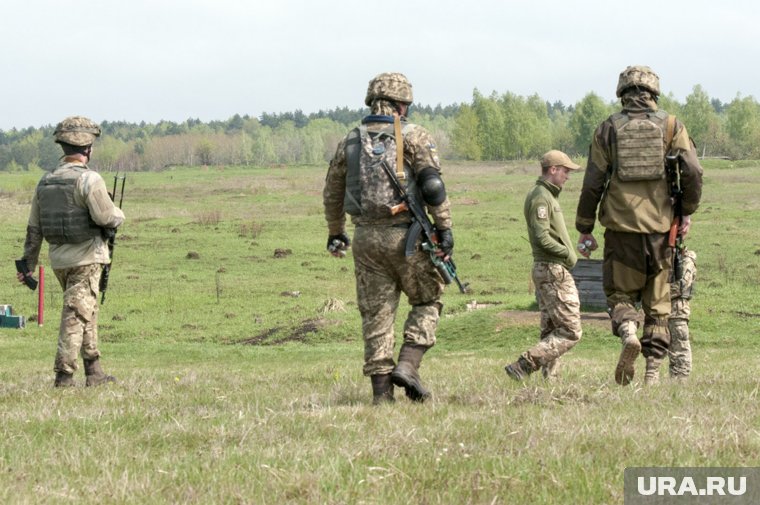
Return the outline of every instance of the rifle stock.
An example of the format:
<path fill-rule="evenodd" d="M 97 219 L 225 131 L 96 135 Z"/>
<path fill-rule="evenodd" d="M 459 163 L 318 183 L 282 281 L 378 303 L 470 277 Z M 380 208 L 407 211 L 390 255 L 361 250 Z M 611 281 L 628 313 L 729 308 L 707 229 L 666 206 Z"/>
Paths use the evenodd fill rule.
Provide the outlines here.
<path fill-rule="evenodd" d="M 669 232 L 668 243 L 669 247 L 674 248 L 677 246 L 678 239 L 679 233 L 678 235 L 678 230 L 680 226 L 680 217 L 676 216 L 673 220 Z"/>

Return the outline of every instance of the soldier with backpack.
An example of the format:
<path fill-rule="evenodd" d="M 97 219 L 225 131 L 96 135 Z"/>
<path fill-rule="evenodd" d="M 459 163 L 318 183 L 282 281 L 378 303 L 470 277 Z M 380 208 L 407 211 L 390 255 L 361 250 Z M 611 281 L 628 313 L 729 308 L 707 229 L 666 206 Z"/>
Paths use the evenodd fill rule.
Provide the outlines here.
<path fill-rule="evenodd" d="M 684 125 L 673 116 L 657 108 L 660 89 L 659 77 L 647 66 L 629 66 L 620 74 L 616 92 L 622 103 L 622 111 L 611 115 L 594 132 L 576 216 L 576 228 L 580 233 L 579 244 L 591 244 L 580 252 L 587 257 L 598 247 L 592 234 L 598 213 L 599 222 L 606 228 L 604 237 L 603 284 L 611 319 L 612 333 L 621 338 L 622 348 L 615 371 L 615 381 L 626 386 L 634 376 L 634 363 L 640 351 L 646 359 L 645 382 L 652 384 L 658 381 L 660 364 L 668 352 L 670 341 L 668 318 L 671 311 L 670 290 L 672 250 L 668 239 L 671 225 L 675 223 L 681 236 L 688 233 L 691 214 L 697 210 L 701 195 L 703 170 L 697 158 L 696 150 Z M 679 185 L 681 214 L 676 222 L 671 188 L 675 181 Z M 676 158 L 676 181 L 666 174 L 666 156 Z M 637 334 L 639 317 L 637 307 L 640 302 L 644 315 L 643 335 L 639 341 Z"/>
<path fill-rule="evenodd" d="M 425 129 L 406 120 L 413 99 L 411 82 L 401 73 L 381 73 L 369 82 L 365 103 L 372 112 L 340 142 L 330 163 L 323 192 L 323 200 L 328 230 L 327 248 L 335 257 L 343 257 L 349 245 L 353 245 L 357 298 L 361 316 L 365 352 L 363 373 L 371 379 L 374 405 L 394 401 L 394 385 L 404 388 L 406 396 L 412 401 L 424 402 L 431 394 L 423 385 L 418 372 L 423 356 L 435 343 L 435 334 L 442 308 L 440 300 L 444 287 L 444 281 L 432 262 L 429 253 L 417 248 L 405 255 L 405 243 L 412 219 L 390 179 L 393 173 L 407 192 L 419 195 L 435 225 L 439 254 L 447 260 L 451 255 L 454 246 L 449 202 L 441 176 L 435 142 Z M 403 342 L 396 362 L 394 358 L 394 322 L 402 291 L 407 297 L 411 308 L 404 326 Z M 346 232 L 346 214 L 350 215 L 355 229 L 352 242 Z"/>

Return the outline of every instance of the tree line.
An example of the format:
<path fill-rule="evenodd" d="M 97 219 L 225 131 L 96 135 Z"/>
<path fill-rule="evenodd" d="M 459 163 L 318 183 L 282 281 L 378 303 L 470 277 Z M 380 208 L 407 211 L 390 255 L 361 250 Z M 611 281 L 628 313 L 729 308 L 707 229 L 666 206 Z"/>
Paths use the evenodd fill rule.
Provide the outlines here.
<path fill-rule="evenodd" d="M 102 121 L 103 134 L 97 143 L 92 168 L 108 171 L 162 170 L 174 166 L 324 164 L 331 158 L 340 139 L 370 111 L 366 109 L 351 109 L 345 107 L 306 115 L 300 110 L 278 114 L 264 113 L 259 117 L 236 115 L 225 121 L 203 122 L 195 118 L 178 123 L 165 120 L 155 124 Z M 440 155 L 445 159 L 491 160 L 536 159 L 549 149 L 560 149 L 574 156 L 587 154 L 592 134 L 599 123 L 620 108 L 618 102 L 607 102 L 592 92 L 574 105 L 546 101 L 538 95 L 522 96 L 509 92 L 484 95 L 475 89 L 471 103 L 434 107 L 414 104 L 409 120 L 427 127 L 436 140 Z M 737 159 L 760 159 L 760 104 L 751 96 L 738 96 L 727 104 L 710 97 L 698 84 L 682 104 L 671 95 L 660 96 L 659 106 L 678 117 L 686 126 L 701 156 Z M 48 170 L 56 166 L 62 151 L 52 142 L 53 125 L 0 131 L 0 171 Z"/>

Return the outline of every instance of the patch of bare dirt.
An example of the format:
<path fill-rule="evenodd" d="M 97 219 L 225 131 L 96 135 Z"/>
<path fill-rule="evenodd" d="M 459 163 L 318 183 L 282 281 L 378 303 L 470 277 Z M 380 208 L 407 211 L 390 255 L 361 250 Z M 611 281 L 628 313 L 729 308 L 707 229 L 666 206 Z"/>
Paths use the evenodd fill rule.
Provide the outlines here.
<path fill-rule="evenodd" d="M 303 320 L 300 325 L 294 328 L 277 327 L 268 329 L 256 336 L 238 342 L 245 345 L 281 345 L 288 342 L 304 342 L 309 334 L 316 333 L 330 322 L 321 318 Z"/>

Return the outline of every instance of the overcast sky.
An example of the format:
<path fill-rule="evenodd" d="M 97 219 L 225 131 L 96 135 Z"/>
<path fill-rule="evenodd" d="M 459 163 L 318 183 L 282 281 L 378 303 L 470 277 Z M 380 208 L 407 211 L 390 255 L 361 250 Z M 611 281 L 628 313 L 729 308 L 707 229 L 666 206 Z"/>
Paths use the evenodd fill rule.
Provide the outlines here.
<path fill-rule="evenodd" d="M 598 0 L 579 1 L 429 0 L 118 0 L 5 0 L 0 11 L 0 130 L 54 124 L 67 115 L 86 115 L 97 121 L 144 121 L 225 120 L 236 114 L 255 116 L 299 110 L 308 113 L 340 107 L 361 108 L 369 79 L 383 71 L 402 71 L 413 82 L 415 102 L 430 105 L 470 102 L 475 88 L 484 94 L 512 92 L 522 95 L 539 94 L 544 100 L 574 104 L 590 92 L 612 101 L 619 72 L 630 64 L 647 64 L 660 75 L 662 90 L 682 101 L 700 83 L 711 98 L 729 101 L 738 95 L 760 97 L 760 36 L 760 4 L 754 0 L 664 0 L 659 2 Z"/>

